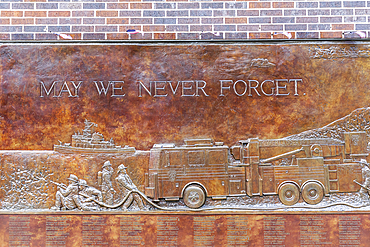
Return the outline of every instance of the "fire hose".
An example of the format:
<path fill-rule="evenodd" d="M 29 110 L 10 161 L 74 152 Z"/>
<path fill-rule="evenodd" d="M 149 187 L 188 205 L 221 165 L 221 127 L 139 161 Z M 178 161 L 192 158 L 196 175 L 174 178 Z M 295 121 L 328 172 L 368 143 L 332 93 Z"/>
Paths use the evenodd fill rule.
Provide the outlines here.
<path fill-rule="evenodd" d="M 369 205 L 363 205 L 355 206 L 345 202 L 341 203 L 333 203 L 328 205 L 318 206 L 288 206 L 269 208 L 253 208 L 231 207 L 219 207 L 207 208 L 209 207 L 195 209 L 189 208 L 173 208 L 163 207 L 156 204 L 149 199 L 146 195 L 141 192 L 137 190 L 132 190 L 118 203 L 113 205 L 109 205 L 99 201 L 93 199 L 94 202 L 103 207 L 114 209 L 119 207 L 123 205 L 124 203 L 132 193 L 136 193 L 140 195 L 145 201 L 155 208 L 162 210 L 171 211 L 189 211 L 198 212 L 203 211 L 226 210 L 234 210 L 255 211 L 259 211 L 264 210 L 268 211 L 275 210 L 298 209 L 322 209 L 335 206 L 347 206 L 353 208 L 361 208 Z M 87 198 L 91 198 L 90 196 L 80 193 L 79 194 Z"/>

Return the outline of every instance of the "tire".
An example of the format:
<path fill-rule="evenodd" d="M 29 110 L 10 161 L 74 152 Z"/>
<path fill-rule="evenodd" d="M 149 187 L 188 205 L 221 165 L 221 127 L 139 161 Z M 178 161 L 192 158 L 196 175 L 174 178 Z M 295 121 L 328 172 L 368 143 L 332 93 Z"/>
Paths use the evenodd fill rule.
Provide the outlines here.
<path fill-rule="evenodd" d="M 298 202 L 300 193 L 298 188 L 295 184 L 291 183 L 286 183 L 282 185 L 279 190 L 279 198 L 281 202 L 285 205 L 290 206 L 295 204 Z"/>
<path fill-rule="evenodd" d="M 205 202 L 206 196 L 204 191 L 200 186 L 196 185 L 191 185 L 187 187 L 186 188 L 183 195 L 183 199 L 186 206 L 193 209 L 200 208 Z"/>
<path fill-rule="evenodd" d="M 309 204 L 317 204 L 322 201 L 324 194 L 323 188 L 319 183 L 315 182 L 309 182 L 305 184 L 302 189 L 302 196 L 305 202 Z"/>

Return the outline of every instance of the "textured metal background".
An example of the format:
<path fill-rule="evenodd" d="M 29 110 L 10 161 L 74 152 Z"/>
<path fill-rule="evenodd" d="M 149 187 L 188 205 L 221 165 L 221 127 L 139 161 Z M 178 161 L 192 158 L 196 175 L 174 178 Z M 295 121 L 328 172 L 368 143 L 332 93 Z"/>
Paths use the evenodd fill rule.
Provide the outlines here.
<path fill-rule="evenodd" d="M 98 130 L 108 139 L 113 137 L 116 144 L 133 146 L 139 149 L 149 149 L 154 143 L 173 142 L 180 144 L 184 138 L 201 137 L 210 137 L 230 145 L 241 139 L 253 137 L 268 138 L 278 138 L 301 132 L 308 129 L 320 127 L 348 114 L 354 109 L 367 106 L 370 98 L 367 90 L 370 86 L 369 69 L 368 43 L 347 44 L 331 42 L 301 43 L 263 43 L 259 44 L 245 43 L 227 44 L 217 43 L 141 44 L 28 44 L 9 44 L 1 46 L 0 51 L 1 62 L 0 101 L 0 149 L 8 149 L 51 150 L 58 141 L 69 142 L 71 134 L 83 128 L 83 120 L 88 119 L 99 124 Z M 294 85 L 288 85 L 290 96 L 257 96 L 252 89 L 252 96 L 238 96 L 232 91 L 225 90 L 224 97 L 220 96 L 220 80 L 256 80 L 260 81 L 277 79 L 303 79 L 298 85 L 298 96 L 294 96 Z M 203 80 L 207 82 L 205 90 L 209 97 L 205 97 L 200 91 L 200 97 L 181 97 L 181 86 L 174 96 L 167 87 L 168 97 L 151 97 L 143 90 L 143 97 L 138 97 L 138 80 L 148 86 L 150 81 L 172 81 L 174 88 L 179 80 Z M 68 93 L 63 93 L 61 98 L 40 97 L 40 80 L 48 87 L 53 81 L 66 82 L 78 80 L 83 81 L 78 98 L 68 97 Z M 103 80 L 106 84 L 109 80 L 124 80 L 125 97 L 119 97 L 99 96 L 93 81 Z M 253 63 L 254 59 L 268 61 L 269 66 Z"/>

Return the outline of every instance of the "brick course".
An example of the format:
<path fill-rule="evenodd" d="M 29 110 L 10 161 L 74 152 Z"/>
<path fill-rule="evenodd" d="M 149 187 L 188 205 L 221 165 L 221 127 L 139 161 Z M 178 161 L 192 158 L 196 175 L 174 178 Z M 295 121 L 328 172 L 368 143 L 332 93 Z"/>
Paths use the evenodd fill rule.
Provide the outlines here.
<path fill-rule="evenodd" d="M 370 1 L 345 0 L 341 1 L 329 0 L 316 1 L 312 0 L 249 0 L 245 1 L 193 0 L 1 0 L 0 7 L 0 39 L 7 40 L 55 40 L 61 38 L 47 31 L 69 33 L 74 39 L 95 40 L 121 40 L 132 39 L 136 40 L 193 39 L 287 39 L 283 32 L 291 32 L 292 39 L 361 38 L 355 31 L 363 31 L 369 38 L 370 22 Z M 141 31 L 137 34 L 126 33 L 128 29 Z"/>

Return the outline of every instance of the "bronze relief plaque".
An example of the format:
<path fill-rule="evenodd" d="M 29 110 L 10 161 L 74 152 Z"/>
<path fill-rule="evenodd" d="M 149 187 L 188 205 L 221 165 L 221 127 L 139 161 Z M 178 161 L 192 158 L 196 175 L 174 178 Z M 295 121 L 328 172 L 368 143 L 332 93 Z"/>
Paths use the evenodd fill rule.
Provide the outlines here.
<path fill-rule="evenodd" d="M 368 42 L 294 42 L 287 43 L 190 43 L 79 43 L 3 44 L 0 48 L 0 220 L 0 241 L 6 245 L 59 246 L 106 245 L 115 246 L 151 245 L 156 246 L 310 246 L 364 246 L 367 241 L 370 176 L 370 109 L 368 105 L 370 101 L 370 47 Z"/>

